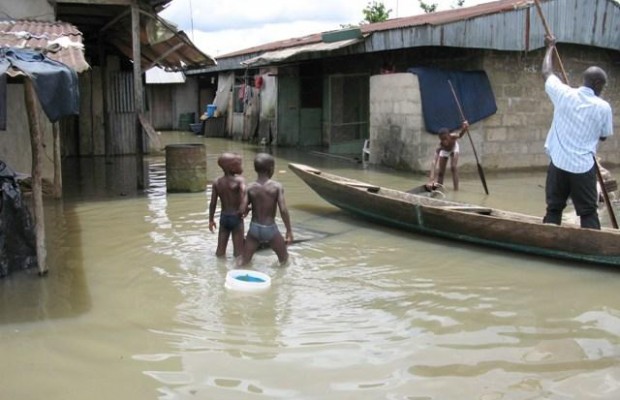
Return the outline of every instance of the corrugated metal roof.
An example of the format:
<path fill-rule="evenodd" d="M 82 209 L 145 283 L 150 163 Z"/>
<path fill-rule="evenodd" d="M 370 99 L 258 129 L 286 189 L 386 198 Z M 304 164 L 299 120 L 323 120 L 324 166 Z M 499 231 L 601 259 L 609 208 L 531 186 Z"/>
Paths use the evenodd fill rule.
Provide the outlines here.
<path fill-rule="evenodd" d="M 145 80 L 146 84 L 180 84 L 185 82 L 186 78 L 183 72 L 168 72 L 158 67 L 154 67 L 150 69 L 145 71 Z"/>
<path fill-rule="evenodd" d="M 440 25 L 461 20 L 465 20 L 491 14 L 506 12 L 525 7 L 535 4 L 533 0 L 501 0 L 493 2 L 487 3 L 474 6 L 423 14 L 412 16 L 393 19 L 382 22 L 361 25 L 360 28 L 364 34 L 369 34 L 381 31 L 425 25 Z M 312 43 L 321 42 L 321 33 L 301 37 L 272 42 L 257 46 L 225 54 L 218 58 L 222 59 L 252 53 L 276 50 L 295 46 L 306 45 Z"/>
<path fill-rule="evenodd" d="M 537 13 L 533 0 L 500 0 L 474 6 L 406 17 L 361 26 L 361 30 L 367 37 L 362 44 L 348 48 L 343 54 L 367 53 L 427 46 L 443 46 L 511 51 L 526 51 L 544 47 L 544 29 Z M 542 9 L 551 28 L 559 43 L 571 43 L 619 50 L 620 46 L 620 5 L 613 0 L 541 0 Z M 321 33 L 273 42 L 234 52 L 218 57 L 218 67 L 191 72 L 207 72 L 241 68 L 244 60 L 259 57 L 261 53 L 308 45 L 321 42 Z"/>
<path fill-rule="evenodd" d="M 140 24 L 141 64 L 144 71 L 156 65 L 170 71 L 179 71 L 192 68 L 201 68 L 216 65 L 215 59 L 204 53 L 196 47 L 184 32 L 179 30 L 175 25 L 159 17 L 155 12 L 171 0 L 142 0 L 140 10 Z M 88 1 L 78 2 L 57 0 L 56 13 L 58 19 L 71 22 L 81 29 L 89 47 L 87 53 L 97 48 L 99 39 L 111 44 L 129 59 L 133 59 L 132 26 L 131 8 L 126 4 L 110 2 L 94 4 Z M 152 32 L 158 34 L 162 40 L 150 40 Z M 94 51 L 93 58 L 97 57 L 98 52 Z M 155 4 L 159 7 L 152 8 Z"/>
<path fill-rule="evenodd" d="M 430 13 L 394 19 L 362 26 L 362 31 L 374 32 L 393 29 L 425 25 L 442 25 L 457 21 L 462 21 L 487 15 L 508 12 L 528 7 L 534 4 L 534 0 L 501 0 L 499 1 L 485 3 L 469 7 L 458 8 Z"/>
<path fill-rule="evenodd" d="M 78 73 L 82 72 L 90 68 L 84 57 L 82 38 L 82 34 L 77 28 L 70 24 L 62 22 L 48 22 L 21 20 L 13 20 L 9 21 L 0 21 L 0 47 L 4 47 L 25 48 L 44 51 L 49 58 L 63 63 L 72 68 Z"/>
<path fill-rule="evenodd" d="M 327 52 L 360 43 L 363 39 L 357 38 L 327 43 L 313 43 L 264 53 L 259 56 L 245 60 L 242 64 L 247 65 L 256 66 L 285 60 L 302 53 L 318 53 Z"/>
<path fill-rule="evenodd" d="M 151 13 L 149 18 L 140 18 L 141 34 L 141 64 L 143 69 L 147 69 L 156 65 L 168 71 L 180 71 L 190 68 L 197 68 L 216 65 L 215 59 L 205 54 L 195 46 L 183 31 L 179 31 L 174 25 Z M 131 18 L 128 14 L 126 18 L 122 18 L 105 33 L 107 40 L 114 45 L 128 58 L 133 59 L 131 27 Z M 154 42 L 144 39 L 149 37 L 149 24 L 155 22 L 170 33 L 166 39 Z"/>

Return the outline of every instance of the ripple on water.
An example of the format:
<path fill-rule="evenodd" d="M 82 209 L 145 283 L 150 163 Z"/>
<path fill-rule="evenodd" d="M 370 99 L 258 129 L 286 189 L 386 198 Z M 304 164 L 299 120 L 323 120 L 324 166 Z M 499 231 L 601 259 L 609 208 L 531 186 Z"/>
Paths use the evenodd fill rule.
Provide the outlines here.
<path fill-rule="evenodd" d="M 153 189 L 149 221 L 152 225 L 150 250 L 171 260 L 157 269 L 181 294 L 175 317 L 178 327 L 156 333 L 168 338 L 181 361 L 179 376 L 151 374 L 156 379 L 175 388 L 166 394 L 171 399 L 178 395 L 230 398 L 258 395 L 263 398 L 380 398 L 419 399 L 470 398 L 485 399 L 550 397 L 582 383 L 591 391 L 597 381 L 616 394 L 616 376 L 612 373 L 616 351 L 613 311 L 589 312 L 548 312 L 543 304 L 552 303 L 556 297 L 547 290 L 557 276 L 541 273 L 539 262 L 528 262 L 518 268 L 504 265 L 510 258 L 501 252 L 472 250 L 470 246 L 375 228 L 324 207 L 292 208 L 303 199 L 287 199 L 297 218 L 294 222 L 296 236 L 311 239 L 289 247 L 291 259 L 287 266 L 279 267 L 270 249 L 256 254 L 251 267 L 268 274 L 273 281 L 270 290 L 257 294 L 240 293 L 224 289 L 225 273 L 235 266 L 232 257 L 215 259 L 216 235 L 205 230 L 207 193 L 196 196 L 168 197 L 165 202 L 158 191 Z M 330 213 L 329 223 L 319 214 Z M 570 293 L 561 289 L 563 298 L 570 298 Z M 571 385 L 558 385 L 565 377 Z"/>

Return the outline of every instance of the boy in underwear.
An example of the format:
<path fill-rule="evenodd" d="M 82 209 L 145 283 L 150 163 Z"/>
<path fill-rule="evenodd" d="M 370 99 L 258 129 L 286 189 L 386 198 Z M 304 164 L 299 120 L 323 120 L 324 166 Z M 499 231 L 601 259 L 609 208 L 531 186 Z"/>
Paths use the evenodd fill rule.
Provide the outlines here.
<path fill-rule="evenodd" d="M 293 239 L 289 213 L 285 201 L 283 188 L 280 183 L 271 179 L 274 173 L 275 163 L 274 159 L 270 154 L 260 153 L 255 157 L 254 165 L 258 180 L 248 185 L 242 204 L 242 208 L 247 213 L 251 207 L 252 217 L 246 238 L 242 257 L 239 261 L 239 265 L 245 265 L 250 262 L 255 252 L 261 244 L 268 244 L 277 255 L 280 263 L 285 263 L 288 259 L 287 244 L 292 243 Z M 276 224 L 275 219 L 277 209 L 279 209 L 281 217 L 286 229 L 285 237 L 283 238 Z"/>
<path fill-rule="evenodd" d="M 243 218 L 241 205 L 245 190 L 245 182 L 241 174 L 243 172 L 241 155 L 232 153 L 223 153 L 218 159 L 218 164 L 225 174 L 217 179 L 212 183 L 212 193 L 209 208 L 209 229 L 212 233 L 217 226 L 214 219 L 218 198 L 221 202 L 221 209 L 219 225 L 218 242 L 216 253 L 217 258 L 225 256 L 227 246 L 229 238 L 232 233 L 233 251 L 234 256 L 237 257 L 241 255 L 244 242 L 244 229 Z"/>
<path fill-rule="evenodd" d="M 429 181 L 425 186 L 427 190 L 432 191 L 443 186 L 444 177 L 448 159 L 450 158 L 451 162 L 451 170 L 453 179 L 454 191 L 458 190 L 459 186 L 458 169 L 457 169 L 459 153 L 458 139 L 462 137 L 468 129 L 469 125 L 467 121 L 463 121 L 460 132 L 450 132 L 446 127 L 439 130 L 438 134 L 440 142 L 439 146 L 436 150 L 434 159 L 431 166 L 430 172 Z M 437 170 L 437 178 L 435 181 L 435 174 Z"/>

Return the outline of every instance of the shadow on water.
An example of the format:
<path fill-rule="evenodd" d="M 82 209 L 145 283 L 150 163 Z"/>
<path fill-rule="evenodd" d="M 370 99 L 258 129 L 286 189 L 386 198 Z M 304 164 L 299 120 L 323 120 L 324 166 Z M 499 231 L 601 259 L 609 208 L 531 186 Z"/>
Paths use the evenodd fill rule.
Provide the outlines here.
<path fill-rule="evenodd" d="M 48 276 L 41 278 L 32 270 L 16 273 L 0 281 L 0 316 L 2 323 L 33 321 L 51 318 L 65 318 L 77 316 L 89 310 L 91 306 L 88 284 L 85 276 L 80 217 L 75 208 L 88 206 L 88 202 L 117 201 L 122 208 L 123 201 L 165 192 L 165 161 L 160 153 L 147 157 L 123 156 L 118 157 L 70 158 L 63 160 L 64 200 L 45 199 L 45 206 L 48 252 L 47 262 L 50 269 Z M 485 247 L 459 243 L 391 229 L 358 219 L 330 205 L 312 193 L 303 201 L 298 201 L 290 205 L 290 209 L 299 211 L 305 217 L 294 221 L 296 247 L 302 247 L 306 241 L 329 240 L 361 228 L 373 229 L 397 237 L 407 237 L 420 243 L 432 243 L 456 249 L 475 249 L 486 254 L 512 255 L 505 250 L 491 250 Z M 288 162 L 304 163 L 336 172 L 340 171 L 359 179 L 368 178 L 368 182 L 396 187 L 414 186 L 424 181 L 424 177 L 377 167 L 366 169 L 356 167 L 355 163 L 292 149 L 255 146 L 240 146 L 236 143 L 220 140 L 216 146 L 217 151 L 207 151 L 209 183 L 220 174 L 216 166 L 217 158 L 222 150 L 241 152 L 244 159 L 245 175 L 251 177 L 253 156 L 259 152 L 269 152 L 278 158 L 277 169 L 279 173 L 278 179 L 291 179 L 286 175 Z M 207 224 L 205 211 L 209 200 L 206 192 L 188 194 L 160 195 L 158 201 L 165 202 L 165 216 L 170 224 L 180 224 L 189 219 L 194 225 L 190 234 L 199 236 Z M 477 182 L 473 179 L 473 191 L 467 192 L 467 180 L 464 184 L 465 191 L 458 193 L 458 197 L 467 201 L 478 196 L 476 188 Z M 548 264 L 566 267 L 583 268 L 583 263 L 547 260 Z M 287 185 L 287 191 L 310 191 L 302 185 Z M 491 181 L 496 197 L 501 198 L 502 187 Z M 185 135 L 171 140 L 195 142 L 195 137 Z M 603 271 L 614 271 L 612 267 L 590 266 Z M 482 198 L 481 205 L 494 200 L 490 198 Z M 520 255 L 527 261 L 531 258 L 526 255 Z M 175 201 L 166 201 L 173 195 Z"/>
<path fill-rule="evenodd" d="M 71 205 L 66 205 L 61 201 L 46 199 L 45 206 L 47 249 L 47 263 L 49 271 L 44 277 L 40 277 L 36 268 L 15 272 L 0 281 L 0 324 L 38 321 L 43 320 L 75 317 L 88 311 L 92 305 L 84 272 L 81 239 L 79 232 L 79 219 Z"/>
<path fill-rule="evenodd" d="M 150 175 L 144 171 L 147 166 L 140 157 L 126 156 L 106 160 L 102 157 L 88 158 L 70 158 L 63 160 L 63 181 L 65 182 L 63 199 L 59 200 L 44 198 L 44 210 L 46 222 L 46 241 L 47 255 L 46 260 L 49 271 L 44 277 L 40 277 L 36 269 L 15 272 L 0 281 L 0 323 L 4 324 L 76 317 L 88 311 L 92 307 L 88 284 L 85 276 L 82 240 L 81 218 L 76 208 L 83 206 L 83 201 L 113 201 L 129 197 L 142 196 L 141 183 Z"/>
<path fill-rule="evenodd" d="M 65 160 L 65 199 L 45 202 L 49 275 L 43 279 L 31 272 L 15 274 L 0 282 L 0 347 L 4 359 L 2 398 L 176 399 L 315 398 L 327 399 L 430 398 L 618 398 L 618 319 L 617 276 L 571 264 L 404 232 L 359 219 L 328 204 L 287 169 L 287 162 L 304 163 L 368 182 L 406 190 L 425 181 L 425 176 L 372 168 L 291 149 L 276 149 L 276 179 L 284 185 L 295 237 L 303 241 L 290 247 L 290 264 L 282 268 L 271 251 L 257 253 L 250 267 L 270 275 L 273 287 L 261 295 L 232 292 L 224 287 L 226 273 L 236 265 L 229 246 L 227 258 L 214 257 L 217 235 L 207 229 L 209 189 L 198 193 L 166 194 L 164 155 Z M 451 195 L 476 204 L 481 197 L 490 206 L 528 213 L 540 212 L 544 191 L 527 190 L 540 182 L 541 175 L 496 178 L 488 174 L 491 196 L 481 196 L 480 181 L 463 176 L 462 191 Z M 173 143 L 201 142 L 207 147 L 207 182 L 221 175 L 216 159 L 223 150 L 241 153 L 246 181 L 254 180 L 253 157 L 262 147 L 221 139 L 213 140 L 180 133 L 165 138 Z"/>

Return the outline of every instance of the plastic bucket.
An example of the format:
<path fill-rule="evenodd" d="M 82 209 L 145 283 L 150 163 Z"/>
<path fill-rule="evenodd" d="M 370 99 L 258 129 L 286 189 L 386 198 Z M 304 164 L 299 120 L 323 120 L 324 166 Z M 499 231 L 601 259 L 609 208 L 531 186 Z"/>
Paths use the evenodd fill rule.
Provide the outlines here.
<path fill-rule="evenodd" d="M 267 290 L 271 284 L 271 278 L 264 273 L 252 270 L 242 269 L 235 269 L 228 272 L 226 276 L 225 289 L 248 292 Z"/>
<path fill-rule="evenodd" d="M 214 104 L 209 104 L 208 106 L 207 104 L 206 111 L 207 117 L 210 118 L 214 117 L 215 112 L 217 108 L 218 107 Z"/>

